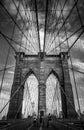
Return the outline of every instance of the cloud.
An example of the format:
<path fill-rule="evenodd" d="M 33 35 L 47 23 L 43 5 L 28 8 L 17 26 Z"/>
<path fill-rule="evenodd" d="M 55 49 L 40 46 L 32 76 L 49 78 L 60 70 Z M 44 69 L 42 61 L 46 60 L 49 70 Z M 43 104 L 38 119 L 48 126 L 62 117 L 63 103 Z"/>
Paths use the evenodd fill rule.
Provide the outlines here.
<path fill-rule="evenodd" d="M 76 60 L 76 58 L 74 62 L 73 60 L 73 66 L 77 68 L 82 70 L 83 72 L 84 68 L 84 63 L 82 62 L 79 61 L 81 60 Z"/>
<path fill-rule="evenodd" d="M 10 74 L 14 74 L 14 71 L 7 71 L 9 75 Z"/>
<path fill-rule="evenodd" d="M 22 29 L 34 47 L 38 47 L 36 45 L 37 42 L 38 44 L 36 37 L 37 37 L 36 22 L 36 17 L 35 12 L 36 11 L 31 11 L 32 9 L 34 10 L 35 6 L 34 0 L 33 1 L 29 0 L 25 0 L 26 2 L 25 9 L 29 11 L 25 12 L 27 13 L 27 17 L 26 15 L 23 7 L 21 2 L 20 0 L 20 5 L 19 10 L 22 17 L 25 23 L 26 27 L 23 29 Z M 51 45 L 52 40 L 54 37 L 54 33 L 57 33 L 57 29 L 61 27 L 63 23 L 62 14 L 60 18 L 59 18 L 61 11 L 61 7 L 59 4 L 56 12 L 56 9 L 55 9 L 57 2 L 56 0 L 49 0 L 49 9 L 48 13 L 47 30 L 47 45 L 48 47 L 50 43 Z M 80 43 L 80 38 L 79 40 L 75 45 L 71 51 L 71 55 L 73 60 L 73 65 L 77 70 L 81 70 L 84 71 L 84 43 L 83 45 L 84 40 L 82 39 Z M 81 26 L 81 25 L 76 8 L 75 8 L 70 16 L 67 21 L 66 25 L 65 25 L 67 32 L 67 33 L 71 34 Z M 45 23 L 45 15 L 46 1 L 44 0 L 37 0 L 39 23 L 39 27 L 40 29 L 44 29 Z M 17 12 L 17 10 L 15 6 L 12 1 L 13 0 L 4 0 L 3 3 L 5 3 L 5 6 L 12 16 L 14 19 Z M 82 87 L 84 83 L 84 79 L 82 74 L 78 74 L 78 72 L 75 72 L 77 84 L 78 85 L 77 87 L 81 88 L 80 92 L 78 93 L 83 96 L 84 91 L 83 87 Z M 11 28 L 12 26 L 13 28 L 13 22 L 10 20 L 8 15 L 2 11 L 1 13 L 0 11 L 1 16 L 3 15 L 5 19 L 4 21 L 7 20 L 7 25 L 5 24 L 4 25 L 4 29 L 6 33 L 8 33 L 12 34 L 12 30 L 9 31 L 10 27 L 10 21 L 12 24 Z M 26 38 L 23 36 L 22 35 L 19 29 L 16 29 L 15 33 L 15 37 L 14 37 L 17 42 L 18 40 L 20 44 L 21 42 L 25 48 L 26 42 Z M 63 12 L 64 18 L 65 20 L 68 15 L 71 9 L 73 4 L 73 0 L 69 0 L 71 1 L 68 1 L 65 7 Z M 84 9 L 83 4 L 84 4 L 83 0 L 80 0 L 78 4 L 79 12 L 80 13 L 83 24 L 84 24 Z M 12 86 L 11 83 L 6 80 L 3 84 L 5 91 L 7 87 L 8 89 Z M 23 23 L 22 23 L 20 15 L 18 13 L 17 20 L 18 21 L 16 21 L 21 28 L 23 28 Z M 71 46 L 77 37 L 79 33 L 76 34 L 76 35 L 69 39 L 69 45 Z M 5 76 L 6 76 L 6 78 L 10 80 L 11 79 L 11 75 L 12 75 L 15 73 L 11 70 L 9 70 Z M 60 40 L 63 41 L 65 37 L 64 28 L 61 31 L 60 36 Z M 55 43 L 59 44 L 58 40 L 58 36 L 57 39 L 56 39 L 51 47 L 51 49 L 55 47 L 56 45 Z M 33 50 L 33 48 L 31 44 L 27 40 L 27 48 L 30 48 L 30 50 Z M 0 54 L 1 62 L 1 66 L 2 66 L 4 62 L 2 61 L 5 59 L 3 55 L 2 57 Z M 6 49 L 4 51 L 6 52 L 7 50 L 6 45 L 4 41 L 1 41 Z M 15 3 L 18 8 L 19 1 L 17 0 L 15 0 Z M 62 7 L 65 1 L 66 0 L 60 0 Z M 1 43 L 1 45 L 0 52 L 3 53 L 3 48 Z M 66 42 L 62 47 L 65 51 L 66 46 Z M 43 35 L 45 34 L 41 33 L 41 42 L 43 38 Z M 58 26 L 56 26 L 58 17 L 59 19 Z M 4 19 L 0 16 L 1 20 L 3 20 Z M 10 61 L 10 62 L 13 61 L 12 57 Z M 17 45 L 16 48 L 19 48 Z M 22 49 L 23 51 L 25 50 L 23 49 Z M 35 50 L 34 53 L 36 53 Z M 6 53 L 3 54 L 6 55 Z M 9 22 L 9 27 L 8 25 Z M 41 46 L 43 43 L 42 41 L 42 43 Z M 58 50 L 59 52 L 59 47 Z M 56 55 L 56 50 L 55 53 Z M 7 28 L 5 27 L 7 26 Z"/>

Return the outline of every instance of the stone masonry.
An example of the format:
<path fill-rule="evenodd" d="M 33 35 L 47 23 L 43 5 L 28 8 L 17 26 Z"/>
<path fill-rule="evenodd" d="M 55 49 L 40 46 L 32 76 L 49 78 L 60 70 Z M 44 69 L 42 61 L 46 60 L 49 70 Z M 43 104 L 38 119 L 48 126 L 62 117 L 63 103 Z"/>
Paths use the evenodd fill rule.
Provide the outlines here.
<path fill-rule="evenodd" d="M 26 55 L 22 52 L 18 52 L 16 56 L 16 63 L 14 79 L 12 87 L 11 94 L 12 100 L 10 101 L 8 115 L 7 114 L 8 119 L 14 119 L 16 115 L 17 118 L 21 118 L 22 106 L 21 106 L 19 111 L 17 112 L 18 108 L 19 110 L 19 105 L 22 104 L 24 89 L 24 85 L 27 78 L 33 73 L 36 77 L 38 81 L 39 85 L 38 86 L 39 95 L 38 93 L 38 113 L 40 116 L 40 112 L 43 111 L 45 116 L 46 112 L 46 81 L 49 75 L 52 73 L 57 77 L 61 87 L 60 86 L 61 93 L 62 107 L 63 117 L 65 118 L 69 118 L 73 115 L 74 116 L 76 115 L 74 103 L 72 88 L 69 75 L 68 65 L 67 58 L 67 54 L 63 52 L 58 55 L 47 55 L 43 53 L 39 53 L 38 55 Z M 15 95 L 13 95 L 18 88 L 19 90 Z M 19 88 L 20 86 L 20 89 Z"/>

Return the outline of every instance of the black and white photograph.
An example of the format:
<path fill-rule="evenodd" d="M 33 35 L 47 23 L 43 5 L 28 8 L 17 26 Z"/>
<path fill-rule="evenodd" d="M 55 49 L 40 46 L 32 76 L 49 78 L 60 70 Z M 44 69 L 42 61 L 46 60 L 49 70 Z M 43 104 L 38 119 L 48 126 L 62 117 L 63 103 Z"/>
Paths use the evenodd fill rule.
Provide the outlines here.
<path fill-rule="evenodd" d="M 84 0 L 0 0 L 0 130 L 84 130 Z"/>

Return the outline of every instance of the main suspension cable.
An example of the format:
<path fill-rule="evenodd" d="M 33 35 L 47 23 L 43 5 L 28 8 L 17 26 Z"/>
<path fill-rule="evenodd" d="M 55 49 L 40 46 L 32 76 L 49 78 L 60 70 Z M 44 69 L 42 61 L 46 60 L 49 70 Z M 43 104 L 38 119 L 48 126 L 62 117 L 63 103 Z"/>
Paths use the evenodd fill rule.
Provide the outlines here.
<path fill-rule="evenodd" d="M 43 52 L 45 52 L 45 47 L 46 39 L 46 35 L 47 31 L 46 33 L 47 29 L 47 22 L 48 12 L 49 0 L 46 0 L 46 5 L 45 18 L 45 22 L 44 35 L 44 43 L 43 48 Z"/>
<path fill-rule="evenodd" d="M 16 25 L 21 32 L 27 40 L 31 43 L 28 38 L 19 26 L 14 19 L 10 14 L 3 4 L 0 2 L 0 4 L 4 10 L 5 10 L 12 20 Z M 33 45 L 34 44 L 31 44 L 34 50 L 36 51 Z"/>
<path fill-rule="evenodd" d="M 76 81 L 75 79 L 75 75 L 73 71 L 73 75 L 75 86 L 76 93 L 78 104 L 79 109 L 81 112 L 80 106 L 78 94 Z M 70 54 L 70 53 L 69 53 L 71 65 L 72 69 L 73 67 L 72 59 Z M 67 37 L 67 32 L 65 24 L 64 26 L 65 33 L 66 39 Z M 67 39 L 67 46 L 69 49 L 69 43 Z M 64 15 L 62 14 L 63 22 L 64 20 Z M 68 67 L 68 69 L 69 69 L 69 68 Z"/>
<path fill-rule="evenodd" d="M 27 78 L 27 73 L 25 77 L 19 86 L 16 90 L 8 101 L 2 109 L 1 108 L 0 115 L 2 113 L 5 108 L 14 97 L 20 89 L 25 82 Z"/>
<path fill-rule="evenodd" d="M 61 10 L 61 12 L 56 23 L 56 28 L 58 24 L 62 13 L 64 10 L 65 6 L 67 2 L 67 0 L 65 0 L 63 7 Z M 51 43 L 49 47 L 49 49 L 55 40 L 57 36 L 56 34 L 56 37 L 54 33 L 54 38 Z M 57 8 L 59 4 L 58 3 L 61 1 L 59 0 L 58 0 L 57 6 Z M 59 30 L 58 33 L 59 35 Z M 63 24 L 62 26 L 64 26 Z M 57 12 L 57 9 L 56 10 Z"/>
<path fill-rule="evenodd" d="M 8 41 L 9 40 L 12 41 L 15 44 L 21 47 L 24 49 L 26 48 L 23 46 L 18 42 L 13 39 L 12 39 L 9 37 L 7 35 L 1 32 L 1 33 L 6 38 L 7 42 L 9 42 L 10 45 L 11 45 L 10 42 Z M 27 51 L 29 51 L 33 53 L 31 50 L 28 49 L 27 47 Z M 15 49 L 12 45 L 13 48 Z M 16 51 L 16 52 L 18 52 Z M 8 40 L 7 40 L 8 39 Z"/>
<path fill-rule="evenodd" d="M 38 13 L 37 4 L 37 0 L 35 0 L 35 7 L 36 17 L 37 27 L 38 37 L 39 49 L 40 53 L 41 51 L 40 39 L 39 28 L 38 17 Z"/>
<path fill-rule="evenodd" d="M 65 37 L 65 40 L 61 42 L 58 46 L 55 47 L 55 49 L 62 45 L 63 44 L 73 36 L 78 32 L 82 30 L 83 27 L 84 29 L 84 25 L 78 29 L 69 36 L 68 35 L 66 39 Z M 53 50 L 53 49 L 49 51 L 50 52 L 54 51 Z"/>
<path fill-rule="evenodd" d="M 76 2 L 76 4 L 75 2 L 72 8 L 67 16 L 59 30 L 56 35 L 54 40 L 52 41 L 51 46 L 60 32 L 62 28 L 63 28 L 66 23 L 67 20 L 70 16 L 73 10 L 77 4 L 78 2 L 78 0 Z"/>
<path fill-rule="evenodd" d="M 9 46 L 10 44 L 8 51 L 6 60 L 4 69 L 2 79 L 1 83 L 0 92 L 0 94 L 2 89 L 4 78 L 5 74 L 8 61 L 11 48 L 11 46 L 12 40 L 14 36 L 15 28 L 16 26 L 14 22 L 13 32 L 12 33 L 11 40 Z M 15 19 L 17 19 L 17 17 L 18 13 L 17 12 Z M 6 39 L 7 38 L 2 35 L 6 40 L 9 41 L 7 39 Z M 18 5 L 18 7 L 19 7 L 19 6 Z M 1 32 L 0 31 L 0 33 L 1 33 Z M 8 42 L 8 43 L 9 43 L 10 42 Z"/>

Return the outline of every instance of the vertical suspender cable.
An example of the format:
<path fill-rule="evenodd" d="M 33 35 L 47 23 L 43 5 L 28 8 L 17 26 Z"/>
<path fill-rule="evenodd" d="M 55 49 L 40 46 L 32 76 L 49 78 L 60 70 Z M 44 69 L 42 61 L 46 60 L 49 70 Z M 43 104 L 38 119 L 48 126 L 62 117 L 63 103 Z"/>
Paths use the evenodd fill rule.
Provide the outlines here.
<path fill-rule="evenodd" d="M 45 52 L 45 48 L 46 40 L 46 35 L 47 27 L 47 23 L 48 11 L 49 0 L 46 0 L 46 4 L 45 17 L 45 22 L 44 35 L 44 43 L 43 48 L 43 52 Z"/>
<path fill-rule="evenodd" d="M 79 111 L 81 112 L 79 100 L 77 89 L 77 83 L 76 85 L 75 75 L 73 69 L 73 65 L 70 53 L 69 54 L 71 63 L 73 76 L 74 80 L 75 87 L 77 99 L 78 103 Z M 65 25 L 64 26 L 64 27 L 66 38 L 67 39 L 67 33 Z M 69 49 L 69 46 L 68 39 L 67 42 L 67 46 Z M 64 17 L 62 12 L 62 18 L 64 22 Z"/>
<path fill-rule="evenodd" d="M 0 90 L 0 94 L 2 89 L 4 78 L 6 70 L 6 68 L 9 56 L 11 47 L 9 46 L 8 52 L 5 64 L 3 75 L 1 85 Z M 15 28 L 16 26 L 14 22 L 13 33 L 12 31 L 11 42 L 12 44 L 12 40 L 14 35 Z M 16 15 L 16 20 L 17 18 L 17 16 L 18 12 Z"/>

